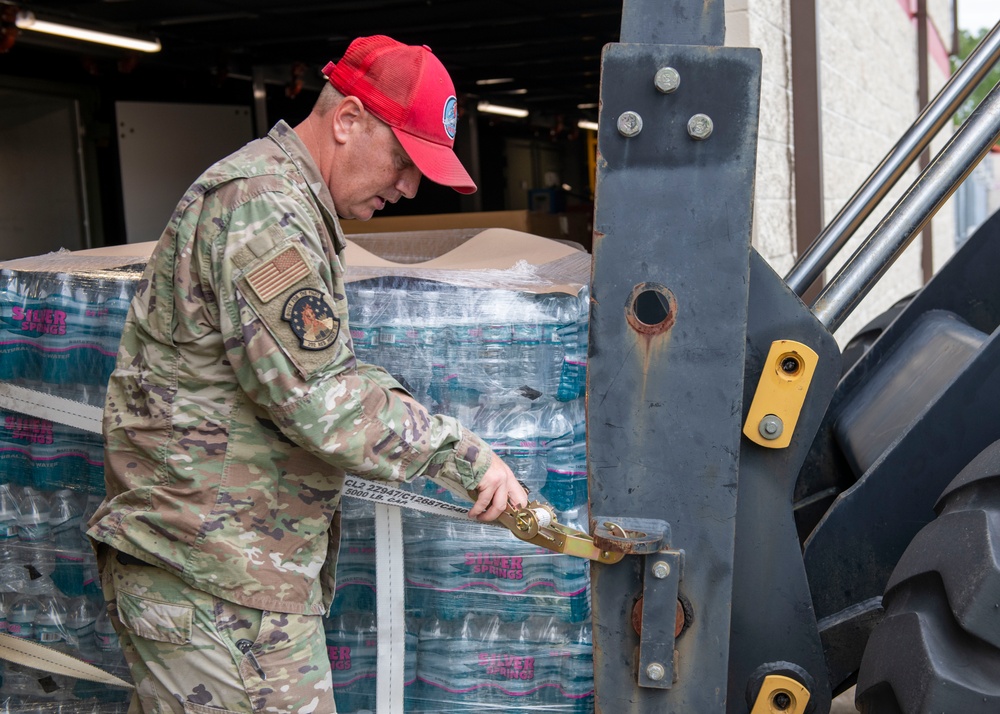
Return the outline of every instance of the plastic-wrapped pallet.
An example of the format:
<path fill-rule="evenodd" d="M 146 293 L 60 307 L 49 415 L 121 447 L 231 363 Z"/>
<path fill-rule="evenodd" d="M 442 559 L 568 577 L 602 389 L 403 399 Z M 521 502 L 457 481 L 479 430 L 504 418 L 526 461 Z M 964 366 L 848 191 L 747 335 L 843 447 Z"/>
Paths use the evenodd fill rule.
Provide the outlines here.
<path fill-rule="evenodd" d="M 96 564 L 83 526 L 103 496 L 103 452 L 101 436 L 18 412 L 0 410 L 0 631 L 48 645 L 128 679 L 128 674 L 96 578 Z M 94 405 L 103 404 L 105 386 L 113 366 L 126 313 L 144 264 L 129 257 L 98 257 L 61 252 L 5 263 L 0 272 L 0 381 Z M 128 696 L 123 690 L 66 678 L 6 662 L 0 668 L 0 698 L 5 712 L 55 712 L 125 714 Z"/>
<path fill-rule="evenodd" d="M 433 411 L 456 415 L 486 439 L 539 498 L 555 506 L 561 522 L 587 529 L 583 420 L 589 256 L 551 241 L 508 231 L 485 231 L 444 256 L 410 266 L 390 265 L 352 243 L 347 260 L 351 332 L 359 359 L 384 365 Z M 407 599 L 405 681 L 406 713 L 505 711 L 592 712 L 588 563 L 525 545 L 500 528 L 407 514 L 405 522 Z M 93 556 L 80 528 L 103 496 L 103 457 L 99 437 L 14 411 L 0 415 L 0 630 L 54 645 L 128 679 L 96 582 Z M 59 253 L 3 264 L 0 289 L 0 380 L 101 406 L 129 299 L 144 266 L 143 259 Z M 339 712 L 375 711 L 376 646 L 374 525 L 370 506 L 352 499 L 345 503 L 337 598 L 325 625 Z M 122 691 L 60 678 L 5 664 L 0 695 L 5 711 L 115 713 L 126 711 Z M 484 249 L 500 264 L 505 255 L 522 257 L 531 243 L 537 264 L 508 260 L 506 265 L 482 268 Z M 448 501 L 451 495 L 419 480 L 411 487 Z M 409 234 L 394 249 L 430 244 Z"/>
<path fill-rule="evenodd" d="M 348 255 L 350 326 L 358 359 L 382 365 L 433 412 L 455 415 L 490 444 L 539 500 L 552 504 L 560 522 L 587 531 L 584 398 L 590 255 L 548 241 L 506 231 L 488 231 L 435 260 L 390 265 L 360 250 Z M 406 598 L 405 712 L 412 714 L 495 711 L 588 713 L 594 710 L 588 563 L 519 541 L 504 529 L 474 522 L 436 518 L 408 510 L 404 515 Z M 352 500 L 345 506 L 337 598 L 327 630 L 339 711 L 375 711 L 374 621 L 370 604 L 375 595 L 373 546 L 374 532 L 367 509 Z M 495 266 L 504 263 L 499 247 L 514 257 L 549 250 L 535 264 L 511 259 L 501 267 L 489 267 L 480 257 L 489 254 Z M 450 493 L 420 479 L 409 488 L 455 503 Z M 389 251 L 397 255 L 405 244 L 393 238 Z M 365 244 L 378 253 L 378 236 Z"/>

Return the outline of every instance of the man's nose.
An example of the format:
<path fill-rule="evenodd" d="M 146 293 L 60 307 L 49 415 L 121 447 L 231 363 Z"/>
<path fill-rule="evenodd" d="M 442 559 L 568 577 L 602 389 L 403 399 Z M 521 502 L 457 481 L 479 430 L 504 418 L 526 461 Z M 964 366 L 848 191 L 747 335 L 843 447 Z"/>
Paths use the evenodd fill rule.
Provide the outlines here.
<path fill-rule="evenodd" d="M 414 166 L 404 171 L 401 175 L 396 187 L 399 192 L 407 199 L 411 199 L 416 196 L 422 175 L 419 170 Z"/>

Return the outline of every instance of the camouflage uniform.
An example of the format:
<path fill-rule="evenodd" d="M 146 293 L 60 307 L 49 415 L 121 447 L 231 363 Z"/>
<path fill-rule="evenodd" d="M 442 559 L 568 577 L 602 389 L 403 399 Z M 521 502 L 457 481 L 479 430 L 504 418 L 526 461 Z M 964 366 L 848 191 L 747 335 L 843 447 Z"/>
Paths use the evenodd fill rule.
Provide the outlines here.
<path fill-rule="evenodd" d="M 270 133 L 213 166 L 194 183 L 178 205 L 152 255 L 127 318 L 115 369 L 109 384 L 104 416 L 107 498 L 91 521 L 89 535 L 99 543 L 154 565 L 192 587 L 227 602 L 262 611 L 320 616 L 331 606 L 340 531 L 339 507 L 344 473 L 401 483 L 423 474 L 457 492 L 475 488 L 490 464 L 491 452 L 482 441 L 452 418 L 432 414 L 392 393 L 403 388 L 383 370 L 356 361 L 349 331 L 342 253 L 345 243 L 328 189 L 307 150 L 290 127 L 280 122 Z M 108 553 L 98 544 L 99 563 L 106 565 Z"/>

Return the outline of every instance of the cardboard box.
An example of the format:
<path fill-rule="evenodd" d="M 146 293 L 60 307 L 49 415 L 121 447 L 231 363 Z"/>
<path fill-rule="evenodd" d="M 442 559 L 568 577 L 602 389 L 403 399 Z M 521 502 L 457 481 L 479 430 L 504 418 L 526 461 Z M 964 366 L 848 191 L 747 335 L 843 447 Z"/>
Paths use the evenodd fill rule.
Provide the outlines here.
<path fill-rule="evenodd" d="M 523 210 L 401 216 L 376 217 L 366 221 L 343 221 L 342 226 L 345 234 L 390 233 L 432 231 L 449 231 L 494 228 L 503 228 L 553 239 L 573 241 L 589 251 L 592 244 L 592 213 L 569 212 L 556 214 Z"/>

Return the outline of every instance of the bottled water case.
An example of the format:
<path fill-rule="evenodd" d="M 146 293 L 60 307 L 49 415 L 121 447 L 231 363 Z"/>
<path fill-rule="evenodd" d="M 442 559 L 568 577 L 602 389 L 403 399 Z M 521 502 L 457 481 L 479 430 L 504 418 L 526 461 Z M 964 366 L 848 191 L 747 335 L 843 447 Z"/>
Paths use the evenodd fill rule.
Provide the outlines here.
<path fill-rule="evenodd" d="M 538 500 L 551 504 L 560 522 L 588 531 L 584 413 L 587 342 L 589 255 L 581 253 L 543 267 L 522 263 L 506 270 L 426 270 L 417 265 L 361 271 L 348 265 L 349 332 L 358 360 L 382 366 L 432 412 L 453 415 L 486 440 Z M 405 713 L 410 714 L 501 712 L 557 712 L 586 714 L 593 711 L 588 563 L 519 541 L 503 528 L 405 511 Z M 48 644 L 128 679 L 129 675 L 106 614 L 84 525 L 103 498 L 103 449 L 99 436 L 14 411 L 0 411 L 0 631 Z M 0 380 L 100 407 L 129 303 L 144 266 L 142 260 L 86 257 L 61 252 L 0 266 Z M 325 623 L 337 708 L 341 714 L 376 710 L 377 628 L 373 505 L 353 499 L 344 499 L 336 599 Z M 126 714 L 127 693 L 2 662 L 0 669 L 0 711 Z M 403 488 L 456 503 L 455 497 L 426 479 L 419 479 Z"/>

